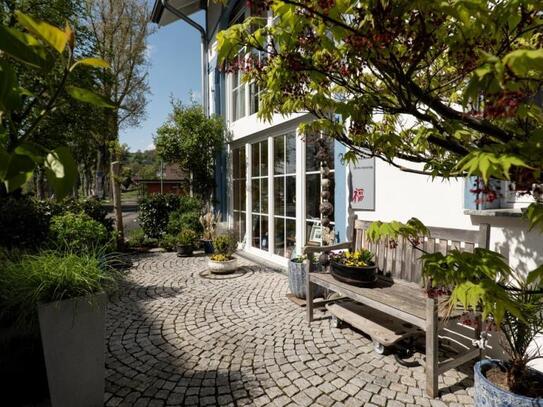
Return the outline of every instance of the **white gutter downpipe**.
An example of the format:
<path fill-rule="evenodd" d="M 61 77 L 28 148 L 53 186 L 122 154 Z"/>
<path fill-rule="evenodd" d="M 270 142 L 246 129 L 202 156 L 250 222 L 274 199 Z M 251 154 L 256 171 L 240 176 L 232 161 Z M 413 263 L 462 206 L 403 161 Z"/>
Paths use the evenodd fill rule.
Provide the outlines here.
<path fill-rule="evenodd" d="M 201 71 L 202 91 L 202 105 L 205 116 L 209 118 L 209 85 L 208 62 L 208 43 L 207 34 L 205 28 L 200 25 L 170 4 L 168 0 L 161 0 L 163 7 L 171 13 L 189 24 L 200 32 L 201 38 L 201 63 L 202 67 Z"/>

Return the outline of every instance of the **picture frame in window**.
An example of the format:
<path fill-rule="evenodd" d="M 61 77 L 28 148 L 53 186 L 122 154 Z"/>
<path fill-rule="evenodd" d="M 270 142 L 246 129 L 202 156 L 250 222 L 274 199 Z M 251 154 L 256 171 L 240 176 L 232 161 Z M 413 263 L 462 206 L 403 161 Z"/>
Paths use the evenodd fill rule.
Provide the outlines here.
<path fill-rule="evenodd" d="M 308 241 L 309 243 L 320 244 L 321 244 L 322 240 L 322 226 L 316 223 L 312 225 Z"/>

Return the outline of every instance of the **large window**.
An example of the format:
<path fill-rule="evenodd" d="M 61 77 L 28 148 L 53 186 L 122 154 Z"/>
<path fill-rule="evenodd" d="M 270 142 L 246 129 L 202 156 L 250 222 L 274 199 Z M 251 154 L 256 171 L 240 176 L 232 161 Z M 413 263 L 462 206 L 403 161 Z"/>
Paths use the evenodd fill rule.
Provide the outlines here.
<path fill-rule="evenodd" d="M 251 145 L 251 181 L 252 223 L 252 246 L 264 250 L 268 250 L 269 246 L 268 225 L 268 147 L 267 140 Z"/>
<path fill-rule="evenodd" d="M 275 254 L 286 257 L 290 257 L 294 248 L 296 241 L 296 167 L 295 163 L 296 155 L 296 137 L 294 133 L 274 137 L 274 158 L 273 162 L 274 168 L 274 230 Z"/>
<path fill-rule="evenodd" d="M 239 71 L 235 71 L 232 75 L 232 114 L 233 122 L 245 116 L 245 109 L 246 99 L 245 101 L 246 84 L 242 80 L 243 73 Z"/>
<path fill-rule="evenodd" d="M 321 231 L 321 221 L 320 204 L 322 200 L 321 195 L 321 183 L 320 162 L 317 160 L 316 155 L 318 149 L 317 140 L 320 136 L 306 137 L 306 188 L 305 192 L 306 196 L 306 241 L 311 244 L 322 244 Z M 334 144 L 333 139 L 328 138 L 328 146 L 329 156 L 328 163 L 330 171 L 330 178 L 332 181 L 330 189 L 330 202 L 334 205 Z M 332 213 L 330 219 L 334 225 L 334 214 Z"/>
<path fill-rule="evenodd" d="M 246 223 L 246 160 L 245 147 L 233 149 L 233 155 L 232 159 L 233 163 L 233 215 L 234 230 L 238 241 L 242 241 L 245 235 Z"/>

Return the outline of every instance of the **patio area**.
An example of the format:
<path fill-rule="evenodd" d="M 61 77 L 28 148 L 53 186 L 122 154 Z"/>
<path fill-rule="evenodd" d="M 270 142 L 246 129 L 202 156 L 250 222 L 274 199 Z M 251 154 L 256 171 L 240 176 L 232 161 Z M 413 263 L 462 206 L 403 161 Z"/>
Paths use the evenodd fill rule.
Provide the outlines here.
<path fill-rule="evenodd" d="M 304 310 L 287 299 L 288 284 L 286 276 L 244 260 L 240 273 L 228 276 L 216 277 L 208 274 L 205 257 L 179 258 L 172 253 L 150 253 L 134 257 L 134 264 L 118 296 L 110 303 L 107 320 L 106 406 L 161 406 L 165 405 L 238 406 L 244 405 L 311 406 L 410 406 L 472 405 L 470 368 L 449 371 L 440 379 L 441 399 L 427 399 L 423 393 L 425 378 L 423 368 L 405 368 L 397 364 L 392 355 L 381 356 L 374 353 L 369 339 L 349 328 L 331 329 L 327 316 L 317 310 L 317 320 L 310 328 L 304 320 Z"/>

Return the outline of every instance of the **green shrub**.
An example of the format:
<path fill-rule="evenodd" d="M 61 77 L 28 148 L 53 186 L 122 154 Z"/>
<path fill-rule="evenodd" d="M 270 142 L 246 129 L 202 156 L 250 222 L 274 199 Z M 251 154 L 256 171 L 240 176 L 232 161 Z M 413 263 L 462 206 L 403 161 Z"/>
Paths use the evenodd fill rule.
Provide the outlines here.
<path fill-rule="evenodd" d="M 184 213 L 191 212 L 195 212 L 199 214 L 202 210 L 203 206 L 203 202 L 199 199 L 195 197 L 185 196 L 180 196 L 179 199 L 179 206 L 178 211 Z"/>
<path fill-rule="evenodd" d="M 76 201 L 77 205 L 72 212 L 77 213 L 81 211 L 88 215 L 90 217 L 104 226 L 109 232 L 113 232 L 114 219 L 108 216 L 109 212 L 105 206 L 96 197 L 92 197 L 80 201 Z"/>
<path fill-rule="evenodd" d="M 214 252 L 216 254 L 223 255 L 229 259 L 237 249 L 237 241 L 233 233 L 227 232 L 216 237 L 213 242 Z"/>
<path fill-rule="evenodd" d="M 107 244 L 111 240 L 111 236 L 108 232 L 105 226 L 94 220 L 89 216 L 83 213 L 77 214 L 69 212 L 62 215 L 53 216 L 50 227 L 51 235 L 54 243 L 58 249 L 69 251 L 76 253 L 82 253 L 95 250 Z"/>
<path fill-rule="evenodd" d="M 177 238 L 177 242 L 179 245 L 186 246 L 193 246 L 198 238 L 198 234 L 193 230 L 189 229 L 184 229 L 178 234 Z"/>
<path fill-rule="evenodd" d="M 140 200 L 138 207 L 138 221 L 147 237 L 159 239 L 165 232 L 168 224 L 169 214 L 179 209 L 180 204 L 180 200 L 178 196 L 171 194 L 155 194 Z"/>
<path fill-rule="evenodd" d="M 194 211 L 186 212 L 182 212 L 179 210 L 170 214 L 167 230 L 168 233 L 173 235 L 178 234 L 181 230 L 186 229 L 191 229 L 201 236 L 203 232 L 203 227 L 199 219 L 199 212 Z"/>
<path fill-rule="evenodd" d="M 133 248 L 140 247 L 156 247 L 158 240 L 156 239 L 147 237 L 141 228 L 136 229 L 132 230 L 128 233 L 127 237 L 128 241 L 128 246 Z"/>
<path fill-rule="evenodd" d="M 9 196 L 7 197 L 0 197 L 0 246 L 11 248 L 36 249 L 46 242 L 48 234 L 51 215 L 46 209 L 37 204 L 30 198 L 26 196 L 17 197 Z"/>
<path fill-rule="evenodd" d="M 178 241 L 177 237 L 173 235 L 169 234 L 165 234 L 160 241 L 160 247 L 169 252 L 174 251 L 177 245 Z"/>
<path fill-rule="evenodd" d="M 35 322 L 36 308 L 39 303 L 57 301 L 91 294 L 103 291 L 108 291 L 116 286 L 116 273 L 108 267 L 106 262 L 92 254 L 61 254 L 54 252 L 43 252 L 38 255 L 23 255 L 18 259 L 5 260 L 0 268 L 0 299 L 2 315 L 7 314 L 16 315 L 18 322 L 26 326 Z"/>

